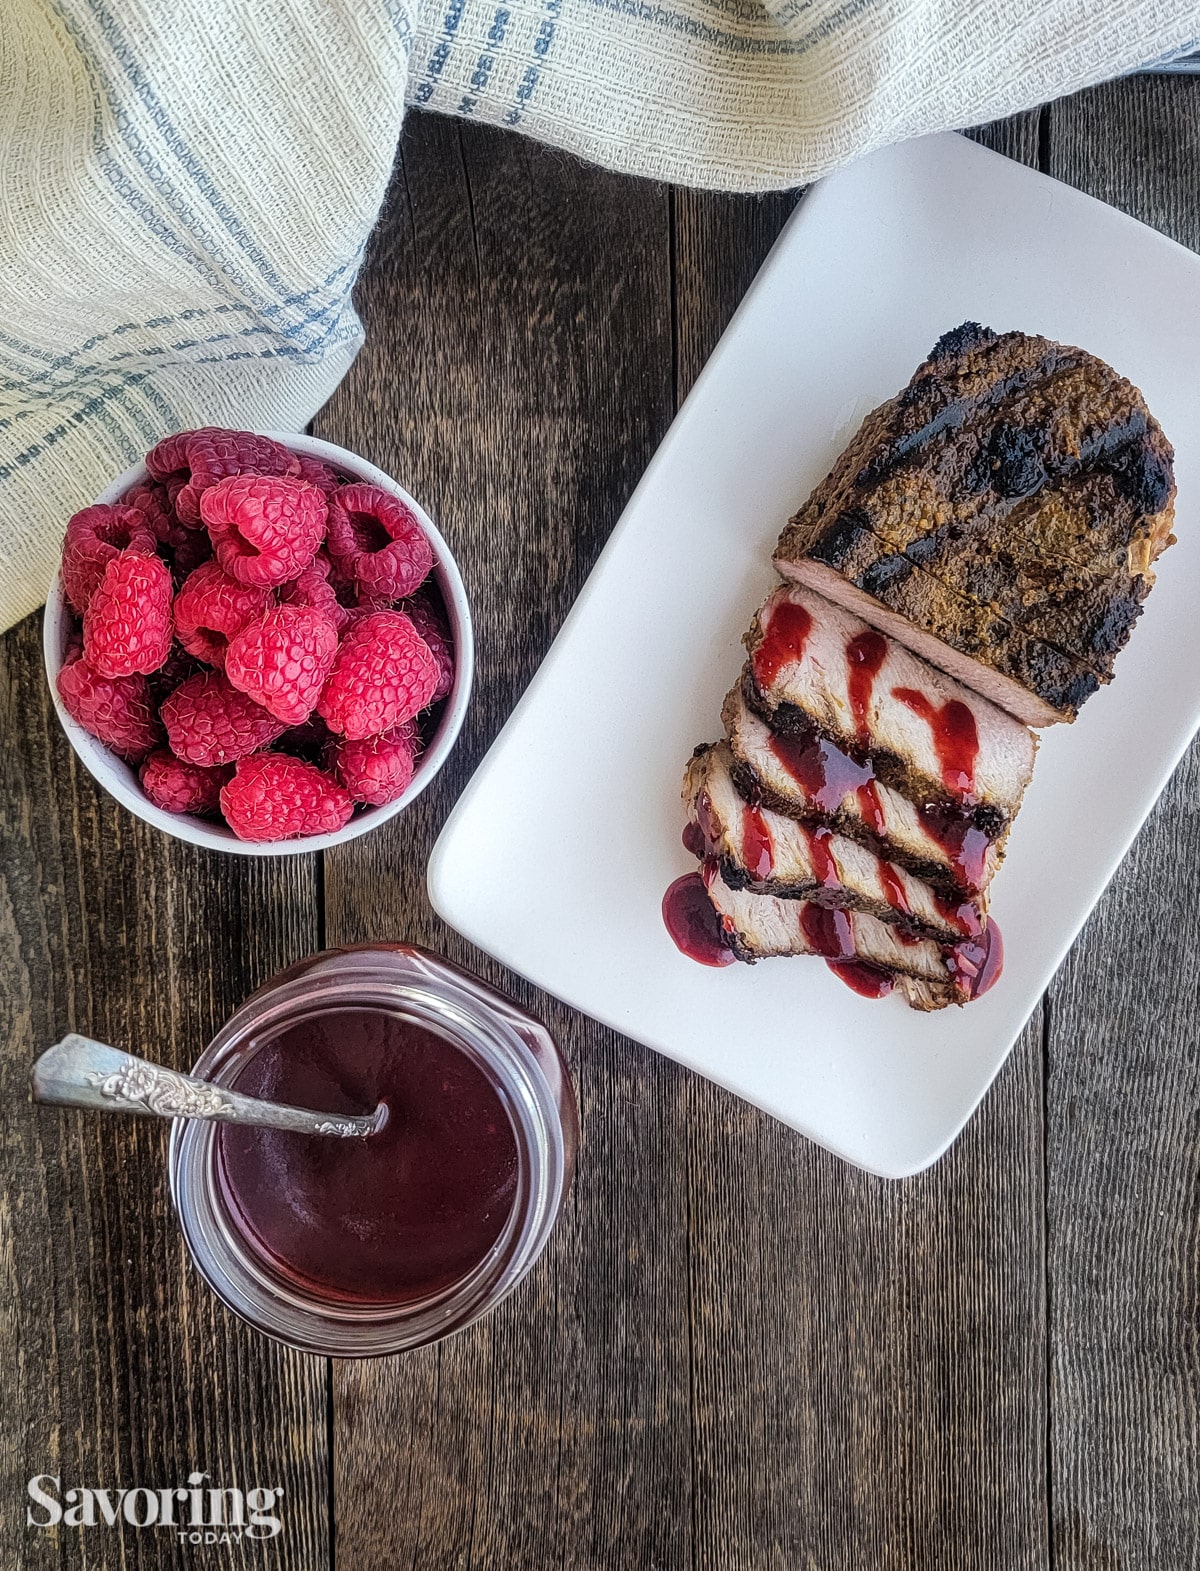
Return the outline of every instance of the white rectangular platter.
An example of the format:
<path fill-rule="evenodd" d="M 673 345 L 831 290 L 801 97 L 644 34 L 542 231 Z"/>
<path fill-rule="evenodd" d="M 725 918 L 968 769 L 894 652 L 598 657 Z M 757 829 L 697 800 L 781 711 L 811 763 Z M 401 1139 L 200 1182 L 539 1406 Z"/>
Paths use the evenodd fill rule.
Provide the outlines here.
<path fill-rule="evenodd" d="M 882 151 L 823 181 L 801 202 L 651 464 L 542 667 L 452 814 L 432 858 L 428 883 L 435 908 L 466 937 L 559 998 L 738 1093 L 853 1163 L 890 1178 L 915 1173 L 940 1157 L 969 1118 L 1200 723 L 1200 258 L 1113 209 L 954 135 Z M 1095 352 L 1139 385 L 1177 450 L 1179 543 L 1161 560 L 1159 580 L 1110 688 L 1093 697 L 1074 726 L 1048 730 L 991 904 L 1006 939 L 1006 972 L 992 992 L 972 1005 L 929 1016 L 855 996 L 818 961 L 798 958 L 708 970 L 678 954 L 663 927 L 659 906 L 668 883 L 695 864 L 681 846 L 680 772 L 694 745 L 720 735 L 719 707 L 741 664 L 740 636 L 774 579 L 769 557 L 782 523 L 827 471 L 868 410 L 900 388 L 943 331 L 969 319 L 1045 335 Z"/>

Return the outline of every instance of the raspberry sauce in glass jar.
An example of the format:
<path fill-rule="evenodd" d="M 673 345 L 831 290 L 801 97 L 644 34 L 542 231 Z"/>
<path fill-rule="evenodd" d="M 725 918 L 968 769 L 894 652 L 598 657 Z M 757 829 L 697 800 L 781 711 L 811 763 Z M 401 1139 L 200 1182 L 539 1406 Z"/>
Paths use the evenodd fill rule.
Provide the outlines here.
<path fill-rule="evenodd" d="M 170 1154 L 171 1190 L 194 1263 L 223 1301 L 257 1328 L 303 1350 L 337 1356 L 368 1356 L 421 1345 L 469 1324 L 506 1295 L 531 1267 L 548 1240 L 571 1177 L 578 1136 L 574 1094 L 555 1044 L 541 1024 L 484 984 L 422 950 L 398 945 L 331 950 L 296 965 L 266 985 L 238 1010 L 197 1063 L 195 1074 L 251 1095 L 336 1114 L 388 1109 L 381 1131 L 362 1140 L 181 1120 L 173 1128 Z"/>

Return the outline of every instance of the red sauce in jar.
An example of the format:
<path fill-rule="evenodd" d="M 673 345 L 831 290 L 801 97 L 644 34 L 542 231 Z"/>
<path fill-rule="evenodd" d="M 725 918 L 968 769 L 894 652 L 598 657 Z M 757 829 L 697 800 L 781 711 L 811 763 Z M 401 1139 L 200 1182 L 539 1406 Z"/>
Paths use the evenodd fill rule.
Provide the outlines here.
<path fill-rule="evenodd" d="M 451 1041 L 382 1009 L 358 1008 L 334 1011 L 294 1026 L 265 1043 L 241 1071 L 233 1085 L 244 1093 L 333 1114 L 368 1114 L 382 1101 L 389 1113 L 383 1130 L 365 1139 L 326 1137 L 222 1124 L 217 1139 L 218 1179 L 231 1218 L 247 1245 L 300 1287 L 344 1303 L 395 1304 L 415 1301 L 460 1281 L 486 1256 L 503 1231 L 516 1195 L 518 1156 L 514 1130 L 497 1092 L 484 1072 Z"/>

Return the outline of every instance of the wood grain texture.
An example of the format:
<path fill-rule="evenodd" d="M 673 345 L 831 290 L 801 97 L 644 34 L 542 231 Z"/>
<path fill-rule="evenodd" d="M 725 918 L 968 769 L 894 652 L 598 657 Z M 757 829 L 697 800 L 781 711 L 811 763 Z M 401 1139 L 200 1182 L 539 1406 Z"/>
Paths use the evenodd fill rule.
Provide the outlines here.
<path fill-rule="evenodd" d="M 314 428 L 395 472 L 430 506 L 462 561 L 479 627 L 479 680 L 463 740 L 439 781 L 400 822 L 325 859 L 255 863 L 204 855 L 159 836 L 104 799 L 70 754 L 49 708 L 32 621 L 0 641 L 0 717 L 9 747 L 0 795 L 0 1443 L 0 1567 L 76 1569 L 197 1565 L 196 1554 L 162 1533 L 27 1532 L 24 1480 L 46 1470 L 70 1483 L 165 1486 L 201 1469 L 220 1482 L 284 1484 L 286 1532 L 275 1544 L 214 1549 L 222 1565 L 456 1571 L 1020 1571 L 1197 1568 L 1200 1261 L 1195 855 L 1200 754 L 1191 754 L 971 1126 L 934 1171 L 894 1186 L 849 1169 L 727 1093 L 546 999 L 443 928 L 424 896 L 424 865 L 445 815 L 545 654 L 620 510 L 791 209 L 794 198 L 700 195 L 614 177 L 510 135 L 414 113 L 359 291 L 369 344 Z M 31 1108 L 23 1098 L 34 1051 L 71 1025 L 185 1065 L 241 996 L 283 964 L 320 944 L 383 937 L 422 941 L 479 971 L 548 1019 L 573 1067 L 584 1126 L 580 1175 L 546 1257 L 518 1292 L 478 1328 L 406 1359 L 332 1366 L 286 1354 L 229 1318 L 187 1268 L 166 1195 L 163 1129 Z M 1160 78 L 1122 82 L 972 134 L 999 151 L 1045 167 L 1200 248 L 1200 82 Z"/>
<path fill-rule="evenodd" d="M 40 619 L 31 618 L 0 641 L 0 733 L 9 739 L 0 798 L 0 1172 L 0 1564 L 9 1569 L 192 1566 L 206 1552 L 230 1567 L 275 1566 L 314 1571 L 327 1555 L 324 1367 L 255 1336 L 223 1310 L 189 1266 L 168 1198 L 165 1159 L 168 1129 L 158 1122 L 35 1109 L 28 1099 L 28 1071 L 35 1053 L 72 1027 L 186 1068 L 236 1002 L 279 967 L 315 945 L 314 867 L 306 860 L 252 862 L 199 852 L 140 824 L 101 792 L 71 753 L 50 706 L 41 662 Z M 192 1471 L 208 1472 L 214 1484 L 284 1488 L 285 1534 L 273 1544 L 248 1541 L 204 1551 L 181 1545 L 169 1529 L 27 1529 L 25 1481 L 38 1472 L 62 1476 L 62 1487 L 178 1487 Z"/>
<path fill-rule="evenodd" d="M 448 1568 L 745 1568 L 1041 1565 L 1045 1563 L 1040 1032 L 1034 1024 L 966 1140 L 932 1175 L 894 1187 L 853 1172 L 730 1095 L 541 997 L 441 928 L 424 900 L 423 864 L 448 806 L 538 664 L 628 493 L 791 209 L 795 197 L 734 198 L 673 192 L 614 178 L 513 138 L 414 116 L 359 293 L 369 342 L 315 429 L 383 463 L 430 503 L 463 562 L 477 615 L 482 664 L 472 718 L 450 769 L 404 822 L 326 859 L 328 941 L 398 934 L 431 943 L 499 982 L 547 1018 L 565 1046 L 580 1092 L 584 1155 L 569 1209 L 541 1267 L 492 1318 L 447 1344 L 404 1360 L 335 1369 L 337 1562 Z M 380 1514 L 366 1488 L 384 1446 L 397 1459 L 404 1508 Z"/>
<path fill-rule="evenodd" d="M 974 128 L 964 133 L 971 139 L 1001 154 L 1034 167 L 1041 167 L 1042 158 L 1046 152 L 1046 137 L 1048 133 L 1048 109 L 1035 109 L 983 126 Z"/>
<path fill-rule="evenodd" d="M 1197 1042 L 1200 1001 L 1196 978 L 1200 754 L 1193 748 L 1076 945 L 1054 989 L 1047 1097 L 1054 1564 L 1073 1571 L 1144 1571 L 1200 1567 L 1200 1348 L 1200 1052 Z M 1200 79 L 1138 78 L 1094 90 L 1050 109 L 1051 171 L 1199 250 Z"/>

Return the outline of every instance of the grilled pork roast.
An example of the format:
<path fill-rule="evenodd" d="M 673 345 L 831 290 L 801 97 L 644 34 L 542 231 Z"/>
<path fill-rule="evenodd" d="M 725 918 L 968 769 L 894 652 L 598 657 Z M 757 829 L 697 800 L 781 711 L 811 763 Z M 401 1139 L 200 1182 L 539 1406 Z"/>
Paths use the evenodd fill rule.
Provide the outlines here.
<path fill-rule="evenodd" d="M 743 684 L 748 703 L 779 733 L 802 735 L 815 731 L 830 738 L 852 756 L 872 756 L 876 778 L 915 801 L 961 802 L 969 795 L 977 817 L 995 833 L 1015 815 L 1032 773 L 1036 743 L 1028 728 L 986 699 L 930 666 L 855 616 L 799 585 L 782 585 L 757 613 L 745 641 L 750 657 Z"/>
<path fill-rule="evenodd" d="M 804 823 L 745 801 L 734 781 L 732 755 L 728 741 L 698 748 L 685 772 L 684 800 L 689 820 L 701 837 L 703 857 L 715 859 L 724 883 L 732 890 L 745 890 L 782 899 L 808 899 L 862 912 L 905 929 L 906 934 L 952 943 L 982 930 L 985 907 L 960 895 L 949 899 L 915 876 L 851 839 L 818 823 Z"/>
<path fill-rule="evenodd" d="M 855 761 L 824 737 L 815 737 L 808 747 L 797 747 L 795 737 L 777 734 L 748 706 L 741 682 L 727 697 L 721 713 L 733 759 L 732 773 L 741 795 L 748 801 L 799 820 L 826 826 L 859 842 L 949 896 L 985 889 L 1003 856 L 1007 826 L 992 836 L 972 823 L 966 814 L 950 813 L 938 804 L 917 804 L 876 780 L 869 760 Z"/>
<path fill-rule="evenodd" d="M 1135 387 L 1094 356 L 1040 337 L 967 323 L 944 336 L 901 393 L 870 415 L 832 471 L 790 522 L 779 542 L 775 561 L 783 576 L 811 585 L 1032 726 L 1073 719 L 1081 704 L 1113 675 L 1113 665 L 1154 582 L 1153 562 L 1170 542 L 1175 491 L 1172 448 Z"/>
<path fill-rule="evenodd" d="M 1136 388 L 1085 351 L 969 323 L 944 336 L 904 390 L 869 417 L 831 473 L 784 530 L 775 560 L 786 582 L 762 605 L 745 639 L 749 660 L 722 709 L 726 740 L 697 748 L 685 772 L 686 842 L 697 856 L 712 912 L 687 878 L 713 928 L 715 954 L 750 961 L 793 953 L 822 956 L 852 986 L 875 997 L 895 987 L 912 1007 L 927 1010 L 967 1001 L 992 985 L 1002 965 L 1002 944 L 988 916 L 988 888 L 1032 772 L 1037 743 L 1028 726 L 1073 719 L 1081 704 L 1106 681 L 1154 580 L 1153 563 L 1173 538 L 1173 453 Z"/>

